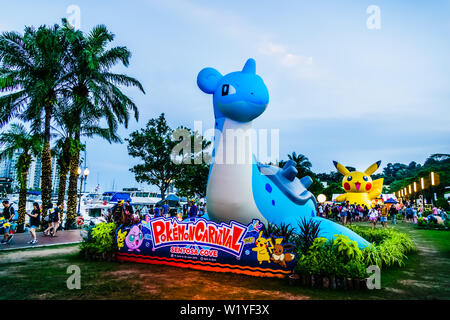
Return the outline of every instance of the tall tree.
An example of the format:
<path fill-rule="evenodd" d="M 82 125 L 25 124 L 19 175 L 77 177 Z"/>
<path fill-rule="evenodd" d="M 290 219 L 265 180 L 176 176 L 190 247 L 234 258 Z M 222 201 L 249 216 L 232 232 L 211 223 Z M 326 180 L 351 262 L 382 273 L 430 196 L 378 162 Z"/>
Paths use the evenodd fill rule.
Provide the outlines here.
<path fill-rule="evenodd" d="M 163 112 L 159 117 L 149 120 L 145 128 L 132 132 L 129 138 L 124 139 L 128 142 L 128 154 L 135 158 L 137 158 L 142 161 L 134 166 L 129 170 L 134 173 L 136 181 L 143 182 L 155 185 L 160 189 L 162 200 L 164 200 L 168 189 L 170 185 L 181 173 L 181 165 L 173 161 L 171 154 L 178 142 L 172 139 L 173 129 L 169 128 Z"/>
<path fill-rule="evenodd" d="M 41 184 L 43 205 L 47 206 L 51 199 L 52 188 L 51 183 L 51 160 L 50 143 L 51 135 L 50 131 L 52 115 L 64 84 L 63 77 L 66 72 L 67 52 L 67 43 L 63 30 L 57 25 L 48 27 L 44 25 L 36 29 L 26 26 L 23 36 L 16 32 L 5 32 L 0 35 L 0 91 L 10 93 L 0 97 L 0 126 L 6 125 L 12 118 L 17 117 L 25 121 L 31 121 L 33 131 L 37 133 L 43 131 L 42 167 Z"/>
<path fill-rule="evenodd" d="M 103 25 L 96 26 L 86 35 L 78 30 L 73 30 L 63 18 L 64 30 L 69 41 L 69 71 L 65 78 L 67 84 L 64 91 L 64 95 L 71 103 L 73 130 L 73 139 L 81 145 L 80 141 L 83 119 L 104 119 L 111 136 L 115 135 L 118 125 L 122 124 L 127 128 L 131 111 L 138 121 L 138 108 L 132 100 L 120 90 L 119 86 L 132 87 L 137 87 L 141 92 L 146 93 L 138 80 L 123 74 L 114 73 L 110 70 L 119 63 L 128 68 L 131 53 L 126 47 L 122 46 L 107 48 L 109 44 L 113 41 L 115 36 Z M 80 148 L 78 148 L 70 161 L 67 213 L 67 225 L 73 224 L 76 217 L 77 183 L 77 172 L 79 161 Z"/>
<path fill-rule="evenodd" d="M 25 219 L 26 202 L 27 194 L 27 184 L 28 172 L 33 156 L 38 156 L 42 149 L 42 136 L 28 132 L 26 128 L 21 124 L 12 123 L 8 130 L 0 134 L 0 146 L 4 148 L 0 154 L 0 159 L 8 158 L 12 158 L 15 152 L 20 152 L 16 164 L 17 177 L 19 184 L 19 203 L 18 211 L 19 215 L 18 222 L 18 232 L 22 231 Z"/>
<path fill-rule="evenodd" d="M 302 177 L 307 175 L 311 175 L 311 169 L 312 165 L 308 158 L 304 155 L 302 154 L 298 154 L 297 156 L 296 152 L 292 152 L 294 153 L 288 155 L 288 159 L 293 161 L 297 164 L 295 166 L 298 172 L 297 176 L 301 178 Z M 284 167 L 285 161 L 280 161 L 280 167 Z"/>
<path fill-rule="evenodd" d="M 67 177 L 72 159 L 79 151 L 84 149 L 85 146 L 80 143 L 80 140 L 75 140 L 73 137 L 73 133 L 77 128 L 78 124 L 72 120 L 76 115 L 73 114 L 74 110 L 66 106 L 59 106 L 55 114 L 55 121 L 57 126 L 53 128 L 55 132 L 57 132 L 58 139 L 56 140 L 55 147 L 53 152 L 58 162 L 59 170 L 58 203 L 64 202 L 67 182 Z M 99 119 L 100 116 L 95 114 L 84 115 L 84 116 L 81 120 L 80 137 L 90 138 L 99 137 L 106 140 L 110 143 L 122 143 L 122 139 L 118 135 L 107 128 L 101 127 Z"/>
<path fill-rule="evenodd" d="M 206 140 L 197 132 L 185 127 L 180 127 L 174 131 L 178 131 L 181 130 L 189 134 L 191 140 L 189 145 L 187 145 L 187 150 L 183 150 L 181 156 L 186 159 L 180 159 L 180 174 L 174 178 L 173 182 L 179 195 L 189 197 L 198 197 L 202 198 L 206 196 L 206 192 L 211 156 L 206 150 L 211 144 L 211 142 Z"/>

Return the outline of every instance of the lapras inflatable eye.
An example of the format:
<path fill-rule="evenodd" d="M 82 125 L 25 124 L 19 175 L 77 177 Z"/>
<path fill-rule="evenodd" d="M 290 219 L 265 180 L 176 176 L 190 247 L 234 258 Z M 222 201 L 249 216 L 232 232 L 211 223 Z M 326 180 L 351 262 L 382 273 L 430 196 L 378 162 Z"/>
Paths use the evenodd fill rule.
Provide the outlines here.
<path fill-rule="evenodd" d="M 222 84 L 222 96 L 231 95 L 236 93 L 236 90 L 232 85 L 228 84 L 224 84 L 223 86 Z"/>

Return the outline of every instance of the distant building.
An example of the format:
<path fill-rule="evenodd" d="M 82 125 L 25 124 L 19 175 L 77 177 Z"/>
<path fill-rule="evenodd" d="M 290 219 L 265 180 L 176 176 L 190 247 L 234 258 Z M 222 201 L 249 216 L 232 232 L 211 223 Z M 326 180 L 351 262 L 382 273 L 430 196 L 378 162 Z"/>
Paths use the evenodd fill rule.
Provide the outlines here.
<path fill-rule="evenodd" d="M 9 178 L 13 180 L 12 185 L 12 190 L 18 191 L 19 187 L 17 179 L 16 166 L 18 158 L 20 155 L 20 149 L 19 151 L 14 152 L 13 156 L 0 162 L 0 178 Z M 27 180 L 27 189 L 32 190 L 37 190 L 41 188 L 41 180 L 42 164 L 41 157 L 33 157 L 30 166 L 28 173 Z M 56 157 L 52 157 L 52 188 L 54 193 L 58 193 L 59 179 L 59 167 L 57 164 Z"/>
<path fill-rule="evenodd" d="M 18 186 L 16 170 L 16 165 L 18 158 L 20 154 L 20 151 L 15 151 L 12 157 L 8 159 L 3 159 L 0 164 L 0 177 L 4 178 L 8 178 L 12 179 L 12 183 L 11 187 L 14 191 Z"/>

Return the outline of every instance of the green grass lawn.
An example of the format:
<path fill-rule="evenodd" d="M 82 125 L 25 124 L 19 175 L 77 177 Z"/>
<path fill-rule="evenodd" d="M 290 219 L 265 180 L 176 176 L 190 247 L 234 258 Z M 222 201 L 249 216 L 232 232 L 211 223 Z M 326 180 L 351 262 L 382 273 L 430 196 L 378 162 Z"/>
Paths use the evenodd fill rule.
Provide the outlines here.
<path fill-rule="evenodd" d="M 287 280 L 280 279 L 260 278 L 224 273 L 213 273 L 165 266 L 127 263 L 86 261 L 78 256 L 78 245 L 73 245 L 5 252 L 0 253 L 0 299 L 450 299 L 450 280 L 448 272 L 450 268 L 450 232 L 435 230 L 420 230 L 409 224 L 401 222 L 394 227 L 410 235 L 416 244 L 419 251 L 410 255 L 404 267 L 382 270 L 381 277 L 382 289 L 366 291 L 338 291 L 313 289 L 288 285 Z M 66 285 L 66 281 L 69 276 L 66 272 L 69 265 L 78 265 L 81 270 L 81 290 L 69 290 Z"/>

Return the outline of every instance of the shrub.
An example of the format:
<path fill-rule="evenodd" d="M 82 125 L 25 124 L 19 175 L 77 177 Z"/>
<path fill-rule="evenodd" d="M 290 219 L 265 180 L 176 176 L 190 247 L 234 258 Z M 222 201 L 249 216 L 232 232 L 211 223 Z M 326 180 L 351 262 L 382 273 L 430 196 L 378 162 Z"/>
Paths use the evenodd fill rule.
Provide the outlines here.
<path fill-rule="evenodd" d="M 419 217 L 417 221 L 417 225 L 420 227 L 424 227 L 428 224 L 427 223 L 423 217 Z"/>
<path fill-rule="evenodd" d="M 362 252 L 362 260 L 367 264 L 365 265 L 375 264 L 379 267 L 385 266 L 389 267 L 394 265 L 403 266 L 406 258 L 406 254 L 415 250 L 415 246 L 410 237 L 403 233 L 391 228 L 376 229 L 366 228 L 360 228 L 356 226 L 349 226 L 356 233 L 365 238 L 370 242 L 372 242 L 371 246 L 366 248 Z"/>
<path fill-rule="evenodd" d="M 335 239 L 333 241 L 333 246 L 336 250 L 338 254 L 342 259 L 345 262 L 349 262 L 353 260 L 358 260 L 361 256 L 361 251 L 358 246 L 357 242 L 353 241 L 350 240 L 347 236 L 341 235 L 335 235 Z"/>
<path fill-rule="evenodd" d="M 300 254 L 306 254 L 316 238 L 317 238 L 320 231 L 320 222 L 317 222 L 310 219 L 302 218 L 298 223 L 298 225 L 300 232 L 294 240 L 294 241 Z"/>
<path fill-rule="evenodd" d="M 101 223 L 96 226 L 92 228 L 88 229 L 87 235 L 83 241 L 81 245 L 81 253 L 90 258 L 99 259 L 110 259 L 116 250 L 115 232 L 116 228 L 115 223 Z"/>
<path fill-rule="evenodd" d="M 362 254 L 356 242 L 352 241 L 346 236 L 339 235 L 332 241 L 325 238 L 319 237 L 315 239 L 306 254 L 300 256 L 300 258 L 295 269 L 296 272 L 311 275 L 327 276 L 336 275 L 337 277 L 358 278 L 362 279 L 366 277 L 366 264 L 361 260 Z"/>
<path fill-rule="evenodd" d="M 289 224 L 281 223 L 278 225 L 272 224 L 270 222 L 266 231 L 265 237 L 269 237 L 269 236 L 273 235 L 276 237 L 280 237 L 284 238 L 285 243 L 289 243 L 293 241 L 295 236 L 294 233 L 294 228 Z"/>

